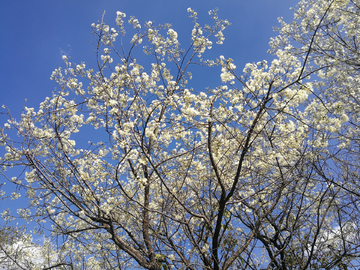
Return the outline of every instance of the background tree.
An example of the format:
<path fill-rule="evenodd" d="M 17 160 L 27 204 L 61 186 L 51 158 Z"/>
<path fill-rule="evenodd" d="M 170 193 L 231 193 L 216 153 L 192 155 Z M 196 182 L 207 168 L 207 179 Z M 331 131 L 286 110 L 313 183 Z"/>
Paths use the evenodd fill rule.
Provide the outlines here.
<path fill-rule="evenodd" d="M 347 92 L 347 79 L 356 85 L 356 61 L 346 54 L 347 49 L 357 51 L 356 32 L 357 5 L 354 1 L 301 1 L 295 12 L 295 21 L 289 25 L 283 22 L 279 37 L 272 40 L 270 47 L 276 58 L 269 64 L 265 61 L 246 65 L 242 73 L 235 72 L 236 67 L 231 58 L 203 59 L 215 40 L 219 45 L 224 41 L 223 31 L 230 23 L 219 19 L 215 10 L 209 13 L 215 23 L 201 27 L 197 20 L 197 13 L 189 8 L 190 16 L 194 22 L 189 49 L 181 49 L 176 31 L 168 25 L 159 26 L 147 21 L 144 31 L 136 18 L 130 17 L 129 22 L 134 28 L 130 49 L 126 49 L 125 41 L 115 45 L 116 38 L 125 39 L 124 13 L 117 12 L 117 30 L 102 22 L 92 25 L 96 40 L 97 70 L 87 69 L 84 63 L 74 64 L 65 56 L 65 69 L 55 69 L 51 78 L 59 85 L 52 97 L 47 97 L 38 110 L 26 107 L 19 122 L 8 111 L 9 121 L 1 131 L 1 141 L 7 152 L 1 161 L 4 168 L 25 165 L 24 177 L 10 179 L 25 189 L 30 202 L 30 207 L 18 210 L 20 217 L 38 224 L 37 231 L 47 236 L 54 244 L 53 251 L 56 255 L 45 266 L 66 269 L 128 269 L 134 266 L 151 270 L 166 269 L 344 269 L 357 266 L 359 253 L 357 173 L 357 152 L 353 148 L 357 143 L 357 91 Z M 194 83 L 198 69 L 214 66 L 221 68 L 221 85 L 198 90 Z M 146 56 L 141 65 L 137 59 L 141 52 L 140 43 Z M 20 141 L 7 133 L 17 131 Z M 351 106 L 346 105 L 350 98 L 354 100 Z M 5 218 L 11 219 L 11 213 L 5 214 Z M 317 80 L 310 79 L 317 74 Z"/>
<path fill-rule="evenodd" d="M 26 230 L 25 226 L 16 227 L 14 226 L 3 226 L 0 230 L 0 269 L 8 270 L 29 269 L 43 269 L 47 267 L 45 266 L 54 259 L 56 255 L 49 241 L 44 241 L 40 244 L 33 241 L 32 235 L 26 234 Z"/>

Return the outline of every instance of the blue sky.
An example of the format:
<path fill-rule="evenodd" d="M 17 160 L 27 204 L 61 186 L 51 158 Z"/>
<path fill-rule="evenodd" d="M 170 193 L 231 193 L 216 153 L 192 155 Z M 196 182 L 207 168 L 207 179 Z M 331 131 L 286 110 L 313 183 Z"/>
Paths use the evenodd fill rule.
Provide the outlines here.
<path fill-rule="evenodd" d="M 189 44 L 182 44 L 190 40 L 190 34 L 193 26 L 186 10 L 190 7 L 197 11 L 200 24 L 209 22 L 208 11 L 218 6 L 220 18 L 227 19 L 232 23 L 224 32 L 226 38 L 223 46 L 214 46 L 214 50 L 210 51 L 210 56 L 217 57 L 221 55 L 233 58 L 240 72 L 247 62 L 256 62 L 264 59 L 271 60 L 272 56 L 267 54 L 269 38 L 277 34 L 273 31 L 273 26 L 278 26 L 277 19 L 281 15 L 287 22 L 294 16 L 289 8 L 296 5 L 297 0 L 256 0 L 252 1 L 240 0 L 158 0 L 152 1 L 144 0 L 34 0 L 0 0 L 0 92 L 1 96 L 0 103 L 7 105 L 17 119 L 27 98 L 26 106 L 38 108 L 38 104 L 51 94 L 56 86 L 54 82 L 49 79 L 53 70 L 63 65 L 62 54 L 66 54 L 71 57 L 71 61 L 78 62 L 84 61 L 88 68 L 95 67 L 95 59 L 94 46 L 88 41 L 94 41 L 90 24 L 100 20 L 105 9 L 105 23 L 115 28 L 116 11 L 121 11 L 127 13 L 127 20 L 131 14 L 140 20 L 142 26 L 147 20 L 155 21 L 156 24 L 171 23 L 174 30 L 178 32 L 180 41 L 185 49 Z M 0 202 L 0 212 L 10 205 L 4 206 L 4 202 Z M 204 74 L 204 82 L 211 84 L 211 80 Z M 5 122 L 6 118 L 0 115 L 0 126 Z M 25 201 L 12 202 L 11 208 Z M 5 182 L 4 178 L 0 175 L 0 182 Z M 206 85 L 213 88 L 218 85 Z M 0 155 L 4 150 L 0 149 Z M 219 76 L 216 80 L 221 81 Z"/>
<path fill-rule="evenodd" d="M 7 105 L 15 115 L 19 114 L 26 98 L 28 107 L 34 107 L 53 91 L 55 84 L 49 80 L 52 71 L 63 64 L 61 57 L 63 52 L 71 56 L 71 61 L 79 62 L 84 61 L 89 68 L 95 59 L 94 49 L 89 40 L 94 41 L 91 31 L 90 23 L 100 21 L 102 14 L 106 9 L 105 23 L 115 26 L 115 12 L 119 10 L 126 13 L 128 19 L 131 14 L 139 19 L 142 24 L 146 21 L 151 20 L 158 24 L 167 22 L 171 23 L 182 39 L 189 40 L 192 23 L 186 11 L 189 6 L 198 12 L 200 22 L 209 20 L 207 12 L 215 7 L 219 7 L 219 17 L 228 19 L 232 24 L 225 32 L 226 39 L 224 45 L 219 47 L 214 53 L 220 53 L 235 60 L 235 64 L 241 69 L 248 62 L 254 62 L 272 58 L 266 52 L 268 48 L 268 42 L 270 37 L 277 34 L 271 30 L 273 26 L 278 26 L 277 17 L 282 16 L 288 20 L 292 18 L 292 13 L 288 8 L 295 5 L 297 1 L 291 0 L 257 0 L 253 1 L 237 0 L 223 0 L 219 1 L 209 0 L 157 0 L 153 1 L 137 0 L 99 0 L 95 1 L 69 0 L 37 0 L 33 1 L 23 0 L 0 0 L 0 34 L 2 42 L 0 44 L 0 81 L 1 103 Z"/>

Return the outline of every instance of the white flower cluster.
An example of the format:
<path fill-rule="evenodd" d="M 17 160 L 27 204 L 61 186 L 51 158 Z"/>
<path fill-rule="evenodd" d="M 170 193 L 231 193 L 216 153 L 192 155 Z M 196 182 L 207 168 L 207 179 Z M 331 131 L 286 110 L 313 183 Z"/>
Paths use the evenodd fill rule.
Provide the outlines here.
<path fill-rule="evenodd" d="M 234 84 L 234 81 L 233 81 L 235 78 L 234 74 L 236 67 L 237 66 L 232 63 L 233 61 L 231 58 L 227 59 L 222 55 L 221 55 L 219 60 L 220 64 L 222 67 L 220 76 L 223 83 L 225 83 L 229 82 L 230 84 Z"/>

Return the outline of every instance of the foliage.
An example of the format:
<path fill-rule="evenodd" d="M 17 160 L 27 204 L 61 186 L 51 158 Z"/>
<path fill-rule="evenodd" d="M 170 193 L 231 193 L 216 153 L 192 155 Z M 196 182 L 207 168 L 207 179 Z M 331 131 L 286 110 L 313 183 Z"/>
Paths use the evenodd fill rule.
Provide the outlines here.
<path fill-rule="evenodd" d="M 0 230 L 0 269 L 12 270 L 25 269 L 43 269 L 56 258 L 55 249 L 49 241 L 44 241 L 40 244 L 34 242 L 31 235 L 25 233 L 25 227 L 3 226 Z"/>
<path fill-rule="evenodd" d="M 23 176 L 9 179 L 26 190 L 30 206 L 17 211 L 20 217 L 37 224 L 36 230 L 52 241 L 52 258 L 46 267 L 56 266 L 60 269 L 131 269 L 135 267 L 150 269 L 350 269 L 359 265 L 359 135 L 360 94 L 358 90 L 360 61 L 359 49 L 360 2 L 353 0 L 311 0 L 300 2 L 295 10 L 295 20 L 288 24 L 280 20 L 279 36 L 272 38 L 270 51 L 275 58 L 271 63 L 263 62 L 247 64 L 241 73 L 230 58 L 202 59 L 215 42 L 222 45 L 224 39 L 223 30 L 229 25 L 229 21 L 219 19 L 216 10 L 209 12 L 214 25 L 199 26 L 196 12 L 189 8 L 189 13 L 194 22 L 189 49 L 181 49 L 177 33 L 170 25 L 157 26 L 148 21 L 143 29 L 136 18 L 130 17 L 128 22 L 134 29 L 130 49 L 125 48 L 125 13 L 117 12 L 117 30 L 101 22 L 92 25 L 98 62 L 97 70 L 87 69 L 84 63 L 74 64 L 65 56 L 65 68 L 56 69 L 50 78 L 58 84 L 57 90 L 42 102 L 39 109 L 25 108 L 19 122 L 8 111 L 9 120 L 1 131 L 1 141 L 7 152 L 1 160 L 4 170 L 16 166 L 26 167 Z M 220 68 L 221 85 L 198 90 L 196 82 L 198 69 Z M 12 215 L 7 210 L 2 216 L 11 222 Z M 6 134 L 16 131 L 19 138 Z M 145 54 L 141 56 L 140 43 Z M 120 37 L 120 46 L 115 42 Z"/>

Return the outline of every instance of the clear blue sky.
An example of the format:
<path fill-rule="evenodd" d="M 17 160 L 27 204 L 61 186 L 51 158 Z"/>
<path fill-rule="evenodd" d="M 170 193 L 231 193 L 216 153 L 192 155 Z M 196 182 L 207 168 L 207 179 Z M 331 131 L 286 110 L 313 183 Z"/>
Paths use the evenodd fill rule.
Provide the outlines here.
<path fill-rule="evenodd" d="M 266 54 L 269 38 L 277 33 L 272 31 L 272 27 L 278 25 L 277 17 L 282 16 L 287 19 L 292 19 L 292 12 L 288 9 L 298 2 L 293 0 L 256 0 L 252 1 L 240 0 L 194 0 L 190 1 L 186 0 L 85 0 L 0 0 L 0 87 L 1 99 L 0 103 L 9 106 L 14 114 L 18 114 L 27 98 L 29 107 L 35 106 L 47 96 L 51 95 L 55 85 L 49 78 L 53 70 L 62 65 L 61 54 L 65 52 L 71 56 L 71 60 L 77 62 L 84 61 L 88 67 L 95 61 L 94 49 L 89 40 L 94 40 L 91 33 L 90 23 L 101 20 L 102 13 L 106 10 L 105 23 L 115 26 L 115 13 L 119 10 L 126 13 L 128 19 L 131 14 L 139 19 L 142 24 L 146 21 L 151 20 L 160 23 L 170 22 L 181 37 L 188 40 L 192 25 L 191 20 L 186 11 L 189 6 L 197 11 L 200 22 L 208 19 L 207 12 L 215 7 L 219 7 L 219 17 L 228 19 L 232 24 L 225 32 L 226 42 L 215 51 L 228 57 L 232 57 L 240 71 L 246 62 L 256 62 L 271 57 Z"/>
<path fill-rule="evenodd" d="M 95 67 L 95 59 L 94 48 L 88 40 L 94 41 L 90 24 L 101 19 L 102 14 L 106 9 L 105 22 L 111 26 L 115 26 L 115 15 L 118 10 L 126 13 L 128 19 L 131 14 L 140 20 L 141 25 L 150 20 L 156 23 L 171 23 L 174 30 L 179 33 L 179 40 L 189 40 L 192 27 L 192 22 L 186 10 L 190 7 L 197 11 L 200 23 L 209 21 L 208 11 L 218 6 L 220 18 L 227 19 L 233 24 L 225 30 L 225 40 L 224 45 L 215 47 L 213 52 L 214 58 L 221 54 L 233 58 L 240 72 L 246 63 L 273 59 L 267 54 L 269 38 L 276 35 L 272 28 L 278 26 L 277 17 L 282 16 L 288 21 L 292 19 L 293 15 L 289 8 L 296 5 L 297 0 L 161 0 L 12 0 L 0 0 L 0 106 L 4 104 L 9 107 L 13 115 L 18 118 L 26 98 L 28 107 L 38 108 L 38 104 L 47 96 L 50 96 L 56 85 L 49 79 L 53 70 L 64 65 L 61 56 L 65 53 L 71 57 L 71 61 L 78 62 L 84 61 L 88 67 Z M 10 205 L 4 206 L 4 202 L 0 202 L 0 212 Z M 0 115 L 0 126 L 7 120 Z M 5 182 L 4 178 L 0 176 L 0 182 Z M 13 202 L 13 208 L 20 202 Z M 207 85 L 212 88 L 217 85 Z M 186 49 L 188 44 L 183 44 Z M 0 148 L 0 154 L 4 153 Z"/>

